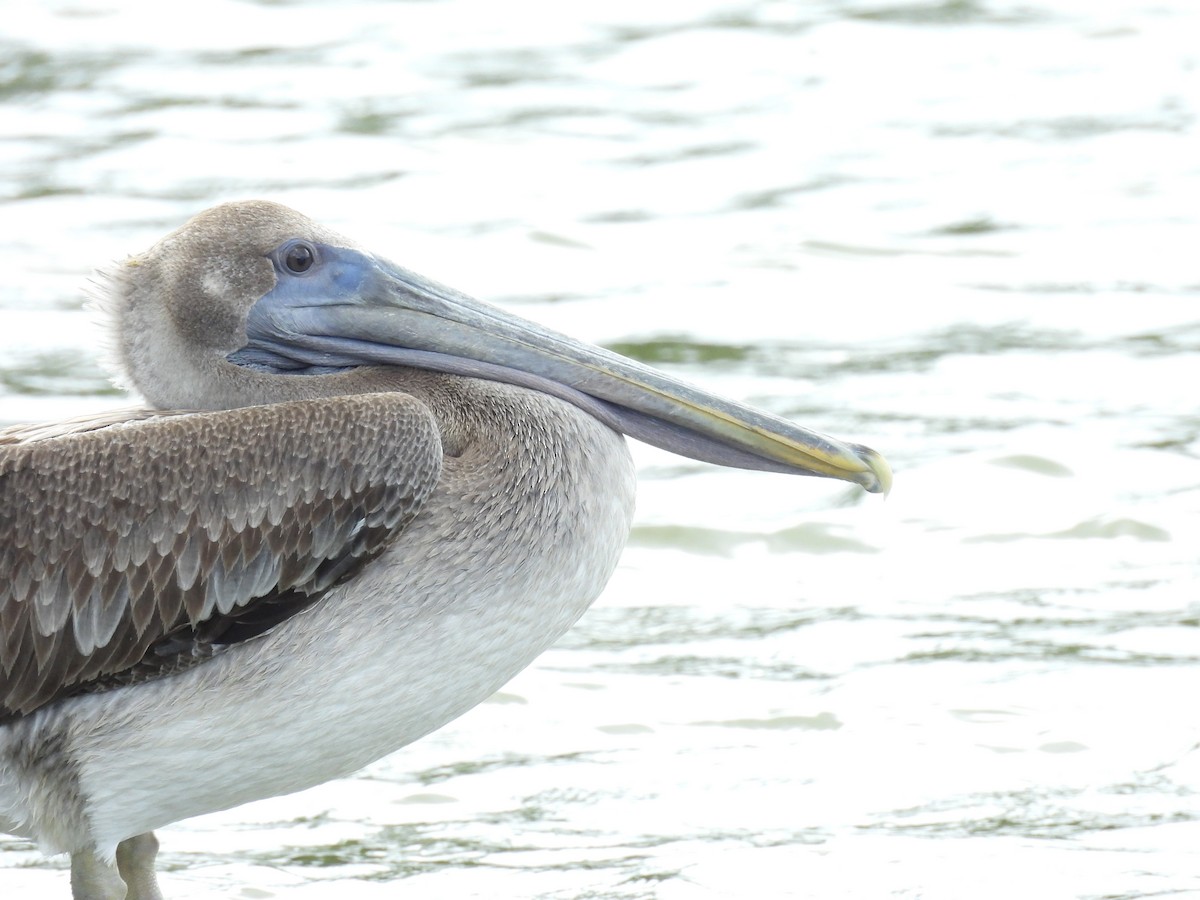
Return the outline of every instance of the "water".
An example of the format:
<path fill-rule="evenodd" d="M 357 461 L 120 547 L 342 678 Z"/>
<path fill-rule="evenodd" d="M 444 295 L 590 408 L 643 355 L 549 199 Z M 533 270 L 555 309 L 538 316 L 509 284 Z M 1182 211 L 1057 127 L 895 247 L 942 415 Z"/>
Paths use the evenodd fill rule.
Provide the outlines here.
<path fill-rule="evenodd" d="M 1200 715 L 1196 522 L 1200 507 L 1200 416 L 1197 411 L 1200 58 L 1194 44 L 1200 17 L 1191 2 L 639 2 L 212 3 L 202 9 L 116 0 L 49 4 L 5 18 L 0 41 L 0 422 L 47 419 L 120 404 L 95 360 L 103 342 L 81 307 L 81 286 L 92 267 L 141 249 L 203 206 L 252 195 L 281 200 L 418 270 L 554 326 L 886 453 L 898 477 L 886 503 L 840 485 L 707 468 L 639 446 L 639 517 L 621 568 L 596 608 L 552 651 L 477 711 L 354 778 L 163 830 L 163 884 L 171 897 L 424 898 L 1112 898 L 1200 896 Z M 65 872 L 20 840 L 0 838 L 0 890 L 6 896 L 66 896 Z"/>

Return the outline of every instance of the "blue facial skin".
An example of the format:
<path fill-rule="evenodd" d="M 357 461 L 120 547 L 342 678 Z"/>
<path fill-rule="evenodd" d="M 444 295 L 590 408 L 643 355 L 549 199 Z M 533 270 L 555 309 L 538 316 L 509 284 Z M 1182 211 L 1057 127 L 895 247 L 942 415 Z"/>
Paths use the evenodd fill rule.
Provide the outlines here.
<path fill-rule="evenodd" d="M 247 318 L 247 345 L 228 355 L 229 361 L 251 369 L 281 374 L 323 374 L 336 372 L 359 363 L 332 353 L 322 353 L 314 348 L 304 348 L 305 337 L 322 335 L 318 314 L 321 307 L 332 304 L 349 305 L 361 301 L 361 288 L 368 269 L 373 263 L 363 253 L 293 238 L 268 254 L 276 273 L 276 286 L 252 305 Z"/>
<path fill-rule="evenodd" d="M 226 357 L 233 363 L 258 370 L 289 374 L 322 374 L 370 364 L 421 365 L 445 371 L 460 371 L 432 364 L 436 349 L 412 329 L 413 346 L 397 340 L 406 329 L 387 335 L 348 333 L 345 326 L 352 320 L 351 310 L 374 308 L 378 314 L 387 309 L 453 320 L 451 310 L 456 304 L 477 302 L 449 288 L 363 252 L 294 238 L 268 254 L 276 273 L 276 286 L 253 304 L 247 318 L 247 345 Z M 480 370 L 461 373 L 490 377 Z"/>

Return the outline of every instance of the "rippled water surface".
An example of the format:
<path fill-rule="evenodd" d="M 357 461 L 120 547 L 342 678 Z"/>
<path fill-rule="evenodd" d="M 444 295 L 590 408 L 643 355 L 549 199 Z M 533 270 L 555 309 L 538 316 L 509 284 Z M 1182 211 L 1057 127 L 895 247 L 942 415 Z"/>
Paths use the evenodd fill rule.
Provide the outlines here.
<path fill-rule="evenodd" d="M 163 883 L 169 897 L 426 898 L 1200 898 L 1200 598 L 1198 594 L 1200 269 L 1200 11 L 1191 0 L 1097 3 L 1072 0 L 905 2 L 410 2 L 169 4 L 116 0 L 32 5 L 0 25 L 0 425 L 123 404 L 96 360 L 104 341 L 81 302 L 90 269 L 141 248 L 219 200 L 260 196 L 285 202 L 413 268 L 559 328 L 887 454 L 897 483 L 886 502 L 837 484 L 715 469 L 639 446 L 639 515 L 620 570 L 597 605 L 558 646 L 477 711 L 349 780 L 163 829 Z M 0 839 L 0 896 L 68 896 L 64 867 L 16 839 Z"/>

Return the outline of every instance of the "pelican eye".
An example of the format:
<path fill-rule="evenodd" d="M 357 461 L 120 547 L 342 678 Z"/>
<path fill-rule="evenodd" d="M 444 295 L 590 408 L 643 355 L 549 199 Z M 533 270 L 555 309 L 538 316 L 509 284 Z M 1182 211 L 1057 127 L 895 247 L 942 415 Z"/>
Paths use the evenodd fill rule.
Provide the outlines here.
<path fill-rule="evenodd" d="M 316 253 L 312 245 L 306 242 L 296 242 L 285 251 L 284 258 L 284 263 L 289 272 L 296 274 L 303 274 L 311 268 L 316 259 Z"/>

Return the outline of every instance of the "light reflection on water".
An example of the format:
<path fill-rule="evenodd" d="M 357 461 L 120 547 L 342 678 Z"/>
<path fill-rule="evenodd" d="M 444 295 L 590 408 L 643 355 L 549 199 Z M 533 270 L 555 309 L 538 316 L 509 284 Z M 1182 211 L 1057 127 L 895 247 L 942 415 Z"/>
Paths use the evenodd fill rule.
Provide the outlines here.
<path fill-rule="evenodd" d="M 898 479 L 886 503 L 835 485 L 712 469 L 639 446 L 639 518 L 620 570 L 594 611 L 539 663 L 466 718 L 350 780 L 186 823 L 161 833 L 169 896 L 644 897 L 1035 898 L 1200 895 L 1193 857 L 1200 776 L 1195 525 L 1200 507 L 1196 397 L 1197 72 L 1192 4 L 1037 2 L 611 3 L 592 9 L 531 3 L 216 3 L 181 27 L 169 6 L 125 0 L 102 7 L 51 5 L 8 18 L 0 45 L 0 162 L 6 279 L 0 293 L 0 422 L 53 418 L 120 403 L 94 361 L 101 342 L 78 303 L 90 268 L 142 248 L 197 210 L 223 199 L 263 195 L 291 204 L 407 265 L 540 320 L 888 454 Z M 14 895 L 66 891 L 65 876 L 19 841 L 0 840 L 0 887 Z"/>

